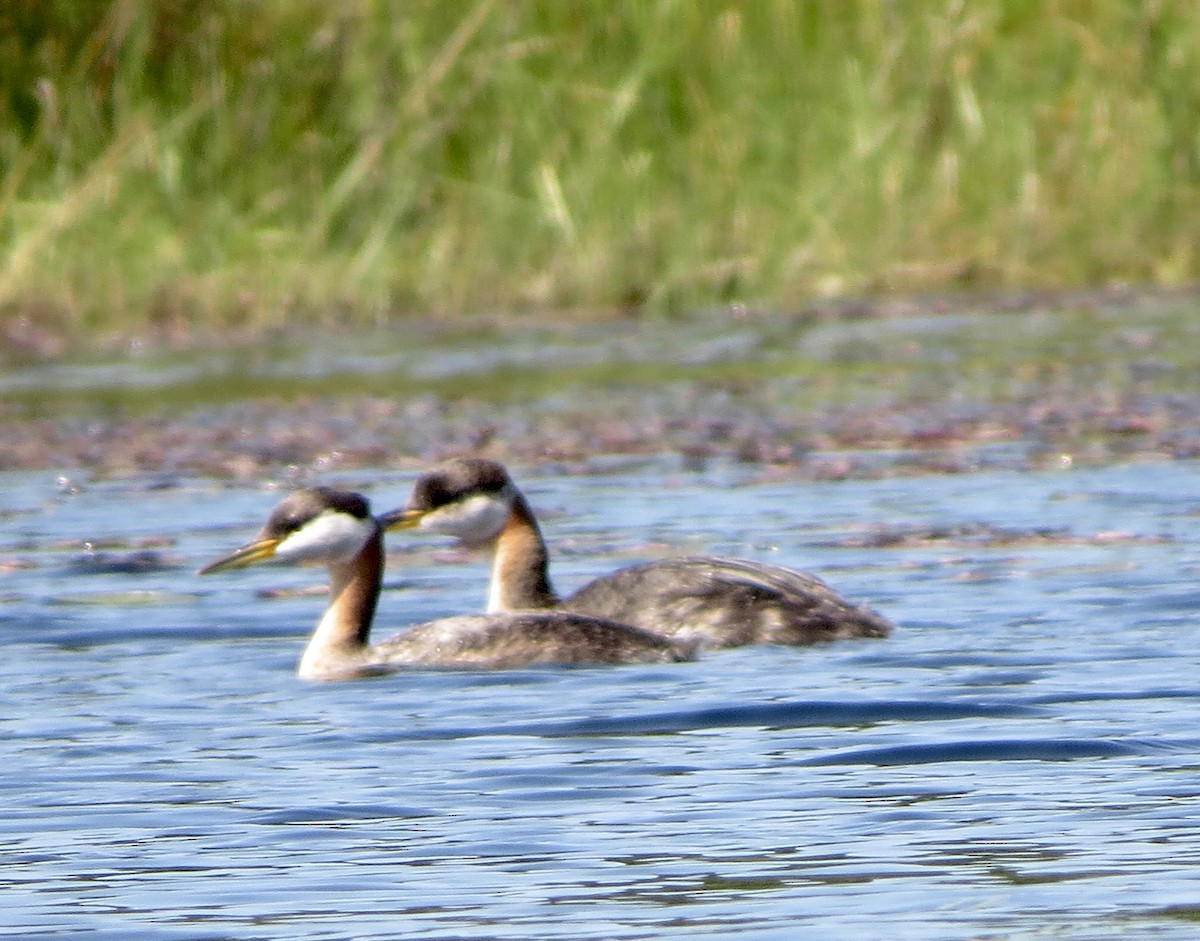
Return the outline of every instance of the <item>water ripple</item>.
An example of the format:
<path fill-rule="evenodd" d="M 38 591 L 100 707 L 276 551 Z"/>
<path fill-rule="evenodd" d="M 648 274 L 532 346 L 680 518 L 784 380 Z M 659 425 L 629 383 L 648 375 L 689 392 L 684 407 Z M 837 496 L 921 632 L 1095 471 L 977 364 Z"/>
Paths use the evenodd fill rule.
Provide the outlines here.
<path fill-rule="evenodd" d="M 51 475 L 10 480 L 12 565 L 0 566 L 0 762 L 0 859 L 7 871 L 0 935 L 250 941 L 267 938 L 539 941 L 719 937 L 924 941 L 1042 936 L 1068 941 L 1141 937 L 1178 941 L 1194 937 L 1200 833 L 1190 809 L 1200 795 L 1195 585 L 1200 567 L 1200 465 L 1176 461 L 1042 474 L 1001 473 L 812 483 L 712 464 L 696 474 L 648 461 L 595 474 L 529 474 L 530 498 L 548 512 L 551 539 L 570 543 L 555 573 L 563 590 L 660 545 L 759 557 L 812 570 L 891 615 L 901 628 L 884 643 L 713 651 L 695 663 L 622 668 L 461 672 L 412 671 L 356 684 L 305 684 L 294 677 L 296 657 L 324 602 L 304 595 L 319 573 L 268 569 L 231 583 L 198 584 L 192 571 L 255 529 L 275 492 L 200 481 L 137 489 L 138 513 L 130 514 L 127 481 L 60 490 Z M 390 627 L 482 605 L 487 570 L 481 560 L 399 552 L 405 590 L 386 591 L 380 606 Z M 1052 530 L 1070 537 L 1005 546 L 854 540 L 878 523 L 895 532 Z M 152 550 L 168 529 L 170 556 L 76 561 L 81 543 Z M 359 484 L 401 498 L 409 478 L 384 472 Z"/>
<path fill-rule="evenodd" d="M 859 749 L 805 759 L 800 764 L 816 765 L 872 764 L 877 765 L 906 765 L 951 762 L 1031 761 L 1063 761 L 1086 758 L 1104 758 L 1147 754 L 1159 750 L 1147 744 L 1139 745 L 1127 742 L 1079 739 L 1037 739 L 1033 740 L 1009 740 L 945 742 Z"/>
<path fill-rule="evenodd" d="M 779 729 L 813 726 L 830 727 L 859 727 L 888 722 L 942 721 L 967 718 L 1007 718 L 1040 714 L 1038 708 L 1011 702 L 956 702 L 887 700 L 875 702 L 804 701 L 719 707 L 680 712 L 591 718 L 560 724 L 526 725 L 507 730 L 515 734 L 532 734 L 550 737 L 654 735 L 709 729 L 748 727 Z"/>

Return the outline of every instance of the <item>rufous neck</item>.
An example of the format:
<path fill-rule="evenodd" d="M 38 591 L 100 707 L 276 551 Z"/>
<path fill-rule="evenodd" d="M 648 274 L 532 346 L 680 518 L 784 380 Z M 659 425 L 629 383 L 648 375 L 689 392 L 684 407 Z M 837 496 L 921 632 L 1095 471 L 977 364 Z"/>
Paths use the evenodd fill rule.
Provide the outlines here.
<path fill-rule="evenodd" d="M 303 655 L 298 672 L 301 677 L 316 678 L 337 673 L 361 659 L 368 646 L 369 636 L 380 592 L 384 568 L 383 536 L 377 532 L 367 542 L 357 555 L 348 562 L 329 566 L 330 580 L 330 601 Z"/>
<path fill-rule="evenodd" d="M 491 574 L 487 613 L 497 613 L 522 610 L 553 608 L 559 601 L 548 576 L 548 552 L 536 520 L 524 496 L 517 493 L 503 529 L 496 541 Z"/>

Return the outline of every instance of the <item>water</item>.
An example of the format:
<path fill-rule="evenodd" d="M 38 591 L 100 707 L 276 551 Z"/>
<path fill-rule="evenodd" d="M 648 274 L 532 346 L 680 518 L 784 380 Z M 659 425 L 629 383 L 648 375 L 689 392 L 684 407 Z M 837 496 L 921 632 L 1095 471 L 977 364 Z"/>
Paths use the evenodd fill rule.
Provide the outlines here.
<path fill-rule="evenodd" d="M 781 938 L 1194 938 L 1200 914 L 1200 764 L 1196 756 L 1200 464 L 1155 462 L 1096 469 L 820 483 L 761 478 L 761 468 L 728 465 L 689 474 L 666 462 L 614 463 L 578 477 L 531 471 L 520 474 L 553 542 L 559 587 L 672 547 L 757 557 L 814 570 L 903 625 L 892 639 L 805 649 L 757 648 L 713 653 L 693 664 L 481 673 L 415 672 L 347 684 L 304 684 L 291 672 L 323 600 L 286 591 L 320 582 L 316 571 L 263 568 L 198 580 L 194 569 L 250 537 L 280 494 L 201 480 L 61 481 L 44 474 L 4 474 L 0 543 L 0 783 L 1 931 L 8 936 L 176 939 L 342 938 L 500 939 Z M 377 637 L 410 622 L 482 606 L 484 565 L 434 541 L 395 544 Z M 381 510 L 404 499 L 408 477 L 364 472 L 332 481 L 366 490 Z"/>

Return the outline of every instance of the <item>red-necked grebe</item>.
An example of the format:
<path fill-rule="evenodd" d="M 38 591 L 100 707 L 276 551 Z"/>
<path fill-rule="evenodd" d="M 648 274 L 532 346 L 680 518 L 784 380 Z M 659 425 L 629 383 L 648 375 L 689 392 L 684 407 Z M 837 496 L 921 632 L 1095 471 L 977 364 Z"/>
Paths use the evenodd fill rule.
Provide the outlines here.
<path fill-rule="evenodd" d="M 606 664 L 690 660 L 695 647 L 602 618 L 565 613 L 498 613 L 449 617 L 418 625 L 373 646 L 368 641 L 384 571 L 383 530 L 362 495 L 316 486 L 291 493 L 275 508 L 256 540 L 200 570 L 202 575 L 273 559 L 293 563 L 322 563 L 329 569 L 330 601 L 299 663 L 298 676 L 309 679 L 340 679 L 394 671 L 408 667 L 511 668 L 539 664 Z"/>
<path fill-rule="evenodd" d="M 665 636 L 698 640 L 706 646 L 728 647 L 760 643 L 800 645 L 846 638 L 878 638 L 887 636 L 893 626 L 885 618 L 863 606 L 850 602 L 817 577 L 780 566 L 745 560 L 692 556 L 635 565 L 596 579 L 565 599 L 556 594 L 549 578 L 547 549 L 532 509 L 502 464 L 487 459 L 455 458 L 419 476 L 406 506 L 379 518 L 386 529 L 410 528 L 457 537 L 466 544 L 491 547 L 493 556 L 487 612 L 551 610 L 608 618 Z"/>

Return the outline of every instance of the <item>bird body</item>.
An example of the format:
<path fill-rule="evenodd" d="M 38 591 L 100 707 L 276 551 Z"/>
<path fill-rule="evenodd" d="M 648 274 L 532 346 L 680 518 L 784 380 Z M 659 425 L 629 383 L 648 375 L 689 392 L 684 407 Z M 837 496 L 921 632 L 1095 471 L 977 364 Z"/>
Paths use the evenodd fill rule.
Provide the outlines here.
<path fill-rule="evenodd" d="M 644 626 L 672 635 L 700 638 L 707 646 L 730 647 L 757 644 L 801 645 L 859 637 L 884 637 L 890 632 L 889 622 L 868 608 L 851 603 L 818 577 L 780 566 L 712 556 L 689 556 L 633 565 L 590 582 L 561 601 L 558 610 L 593 615 Z"/>
<path fill-rule="evenodd" d="M 380 517 L 385 528 L 412 528 L 454 536 L 469 544 L 489 546 L 494 551 L 487 608 L 490 613 L 530 610 L 548 610 L 613 619 L 664 636 L 692 639 L 717 648 L 763 643 L 798 645 L 848 638 L 888 636 L 892 624 L 869 608 L 850 602 L 817 577 L 785 567 L 747 560 L 693 556 L 642 563 L 598 578 L 564 599 L 555 592 L 548 573 L 548 550 L 531 507 L 500 463 L 471 457 L 449 460 L 418 478 L 406 507 Z"/>
<path fill-rule="evenodd" d="M 511 668 L 543 664 L 604 664 L 677 661 L 693 658 L 696 645 L 671 640 L 630 626 L 593 616 L 551 611 L 453 616 L 410 627 L 407 631 L 374 645 L 368 642 L 384 573 L 383 529 L 362 496 L 319 486 L 293 492 L 276 507 L 256 540 L 200 570 L 202 575 L 273 559 L 285 562 L 318 562 L 328 566 L 331 598 L 300 660 L 298 675 L 307 679 L 341 679 L 413 668 Z"/>

